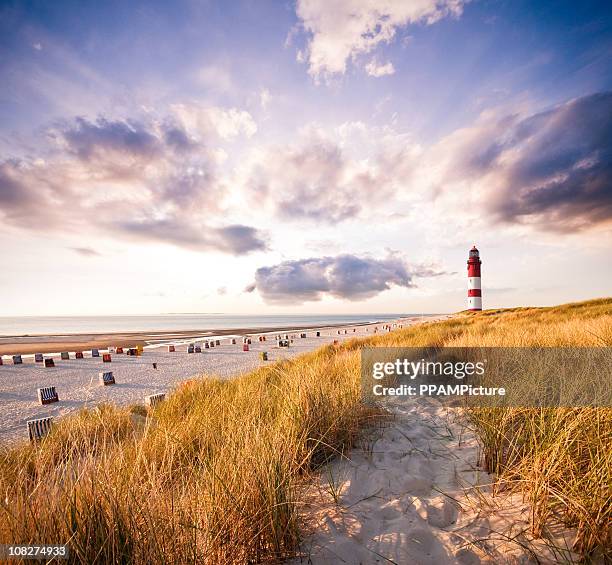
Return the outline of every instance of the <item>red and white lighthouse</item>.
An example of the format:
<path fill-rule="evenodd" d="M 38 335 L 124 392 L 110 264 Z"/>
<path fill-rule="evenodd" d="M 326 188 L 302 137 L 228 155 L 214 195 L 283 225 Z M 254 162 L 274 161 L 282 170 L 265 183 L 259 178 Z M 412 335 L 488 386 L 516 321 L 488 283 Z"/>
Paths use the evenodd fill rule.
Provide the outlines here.
<path fill-rule="evenodd" d="M 469 252 L 469 257 L 467 262 L 468 278 L 468 309 L 472 311 L 482 311 L 481 275 L 481 261 L 479 257 L 479 252 L 475 244 Z"/>

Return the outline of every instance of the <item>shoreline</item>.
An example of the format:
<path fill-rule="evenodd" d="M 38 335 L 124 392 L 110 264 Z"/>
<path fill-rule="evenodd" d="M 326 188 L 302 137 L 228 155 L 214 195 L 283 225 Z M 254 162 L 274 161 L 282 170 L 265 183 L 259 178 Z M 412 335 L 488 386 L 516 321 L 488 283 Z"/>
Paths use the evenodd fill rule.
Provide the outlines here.
<path fill-rule="evenodd" d="M 181 342 L 191 339 L 203 339 L 207 338 L 236 336 L 319 329 L 323 330 L 350 327 L 359 327 L 396 322 L 386 321 L 329 324 L 325 325 L 297 325 L 266 327 L 256 327 L 190 330 L 175 330 L 116 332 L 57 334 L 6 335 L 0 336 L 0 356 L 21 355 L 31 355 L 35 353 L 56 353 L 67 350 L 71 352 L 78 350 L 105 349 L 111 346 L 125 347 L 148 346 L 164 344 L 172 341 Z M 417 320 L 439 317 L 439 313 L 419 316 L 410 316 L 399 319 L 413 322 Z"/>

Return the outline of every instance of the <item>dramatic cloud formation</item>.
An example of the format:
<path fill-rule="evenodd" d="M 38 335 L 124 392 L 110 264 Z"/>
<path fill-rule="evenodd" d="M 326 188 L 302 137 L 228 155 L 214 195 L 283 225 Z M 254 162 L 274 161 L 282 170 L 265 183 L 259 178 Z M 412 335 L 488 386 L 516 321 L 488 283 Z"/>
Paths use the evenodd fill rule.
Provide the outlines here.
<path fill-rule="evenodd" d="M 183 106 L 180 111 L 161 119 L 123 120 L 101 117 L 94 121 L 78 118 L 61 122 L 49 130 L 48 137 L 54 144 L 47 159 L 10 159 L 0 163 L 0 215 L 5 223 L 21 228 L 71 231 L 97 230 L 113 237 L 119 236 L 164 242 L 197 250 L 216 250 L 227 253 L 242 254 L 267 247 L 262 237 L 253 227 L 241 225 L 216 225 L 211 216 L 222 217 L 221 201 L 224 195 L 219 178 L 220 152 L 212 145 L 215 141 L 253 133 L 254 123 L 246 112 L 213 108 L 190 113 Z"/>
<path fill-rule="evenodd" d="M 470 186 L 471 197 L 476 204 L 482 205 L 494 221 L 506 223 L 525 223 L 544 230 L 567 232 L 585 229 L 612 222 L 612 92 L 605 92 L 580 98 L 526 118 L 514 114 L 501 119 L 491 116 L 486 117 L 473 127 L 457 131 L 441 143 L 434 153 L 449 156 L 446 168 L 445 182 L 462 182 Z"/>
<path fill-rule="evenodd" d="M 285 262 L 269 267 L 258 268 L 255 275 L 255 282 L 246 288 L 245 292 L 253 292 L 256 288 L 266 302 L 282 304 L 321 300 L 326 295 L 356 301 L 372 297 L 394 286 L 413 287 L 413 277 L 428 277 L 446 274 L 427 267 L 410 267 L 402 258 L 391 256 L 380 260 L 346 254 L 333 257 L 311 258 Z"/>
<path fill-rule="evenodd" d="M 375 209 L 383 205 L 403 187 L 407 186 L 420 149 L 403 136 L 383 131 L 374 131 L 359 123 L 349 123 L 339 127 L 333 133 L 314 128 L 306 128 L 295 144 L 281 147 L 275 146 L 258 149 L 247 164 L 242 182 L 253 203 L 271 209 L 275 215 L 285 220 L 300 220 L 305 219 L 332 224 L 356 217 L 366 208 Z M 363 139 L 365 144 L 362 156 L 354 153 L 352 145 L 359 145 Z"/>
<path fill-rule="evenodd" d="M 345 73 L 348 60 L 370 52 L 382 43 L 389 43 L 395 36 L 397 29 L 412 23 L 423 23 L 429 25 L 448 15 L 459 16 L 462 12 L 464 0 L 424 0 L 414 1 L 391 0 L 297 0 L 296 12 L 309 36 L 306 52 L 300 58 L 307 60 L 310 74 L 317 79 Z M 370 73 L 377 77 L 383 75 Z"/>

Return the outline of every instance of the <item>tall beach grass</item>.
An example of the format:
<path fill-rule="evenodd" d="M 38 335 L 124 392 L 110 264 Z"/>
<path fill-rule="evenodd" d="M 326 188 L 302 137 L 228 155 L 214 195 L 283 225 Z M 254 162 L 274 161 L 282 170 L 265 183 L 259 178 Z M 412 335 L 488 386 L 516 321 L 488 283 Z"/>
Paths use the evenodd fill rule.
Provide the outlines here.
<path fill-rule="evenodd" d="M 279 561 L 294 554 L 300 542 L 299 506 L 304 500 L 304 486 L 321 463 L 353 446 L 363 428 L 382 414 L 361 401 L 359 351 L 362 346 L 599 346 L 612 344 L 612 299 L 544 309 L 517 309 L 461 315 L 445 322 L 431 323 L 323 348 L 295 359 L 277 363 L 226 382 L 208 377 L 187 382 L 153 411 L 104 406 L 62 419 L 42 443 L 6 448 L 0 455 L 0 543 L 41 544 L 69 543 L 74 563 L 250 563 Z M 551 514 L 577 528 L 576 548 L 586 555 L 596 550 L 612 556 L 610 525 L 612 518 L 612 409 L 534 409 L 474 410 L 469 414 L 483 444 L 483 459 L 504 488 L 520 489 L 532 503 L 534 534 L 541 535 Z"/>

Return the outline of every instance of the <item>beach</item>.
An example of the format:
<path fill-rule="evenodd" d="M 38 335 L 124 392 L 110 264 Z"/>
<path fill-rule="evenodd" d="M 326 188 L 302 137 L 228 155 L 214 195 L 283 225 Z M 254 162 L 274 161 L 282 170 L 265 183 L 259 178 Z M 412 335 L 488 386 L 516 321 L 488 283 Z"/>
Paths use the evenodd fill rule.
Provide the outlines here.
<path fill-rule="evenodd" d="M 0 339 L 0 350 L 4 355 L 0 371 L 0 442 L 26 438 L 26 422 L 31 419 L 49 416 L 63 416 L 84 407 L 92 407 L 102 402 L 109 402 L 118 405 L 144 404 L 144 397 L 155 393 L 168 393 L 181 382 L 200 375 L 207 375 L 228 378 L 254 369 L 263 364 L 294 357 L 335 341 L 342 342 L 355 337 L 363 337 L 384 331 L 385 323 L 314 328 L 290 328 L 223 330 L 102 334 L 50 336 L 33 336 L 17 339 L 6 337 Z M 111 354 L 112 363 L 103 363 L 102 358 L 91 358 L 91 347 L 100 348 L 100 355 L 110 345 L 120 347 L 143 345 L 143 356 L 129 356 L 125 354 Z M 60 401 L 42 406 L 37 399 L 37 388 L 55 386 Z M 187 354 L 188 343 L 201 343 L 214 338 L 220 340 L 220 346 L 209 349 L 202 348 L 202 353 Z M 116 382 L 114 386 L 100 386 L 97 374 L 102 371 L 112 371 Z M 33 354 L 39 352 L 54 359 L 54 367 L 46 368 L 40 363 L 35 363 Z M 275 336 L 290 335 L 292 342 L 288 348 L 276 346 Z M 420 323 L 421 318 L 414 317 L 393 321 L 392 327 Z M 7 352 L 22 354 L 23 364 L 14 366 Z M 250 336 L 252 341 L 248 352 L 243 351 L 242 336 Z M 69 351 L 70 359 L 65 361 L 60 358 L 60 351 Z M 75 359 L 75 351 L 84 351 L 84 359 Z M 171 353 L 166 349 L 168 344 L 174 344 L 176 351 Z M 260 353 L 268 352 L 268 361 L 262 361 Z M 265 336 L 266 341 L 259 341 L 259 336 Z M 424 320 L 440 319 L 434 316 Z"/>

